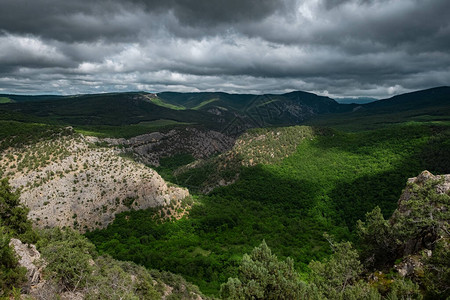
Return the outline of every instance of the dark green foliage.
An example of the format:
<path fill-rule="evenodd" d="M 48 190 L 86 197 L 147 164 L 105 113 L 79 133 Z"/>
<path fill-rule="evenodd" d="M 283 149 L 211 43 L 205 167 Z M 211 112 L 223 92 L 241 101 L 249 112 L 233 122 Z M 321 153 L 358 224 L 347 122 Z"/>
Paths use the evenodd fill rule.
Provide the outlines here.
<path fill-rule="evenodd" d="M 222 285 L 220 293 L 222 299 L 297 299 L 301 298 L 302 292 L 302 284 L 299 279 L 298 275 L 294 268 L 293 260 L 289 258 L 284 262 L 278 260 L 276 256 L 272 254 L 264 240 L 261 245 L 255 248 L 250 255 L 245 254 L 242 259 L 238 278 L 229 278 L 227 283 Z"/>
<path fill-rule="evenodd" d="M 177 127 L 184 126 L 190 126 L 190 123 L 158 119 L 160 120 L 146 121 L 140 122 L 135 124 L 115 125 L 73 125 L 76 131 L 85 135 L 94 136 L 102 138 L 106 137 L 121 138 L 130 138 L 135 136 L 157 131 L 161 132 L 165 132 Z"/>
<path fill-rule="evenodd" d="M 126 198 L 122 200 L 123 205 L 124 205 L 130 209 L 131 209 L 133 204 L 135 200 L 135 198 L 131 197 L 126 197 Z"/>
<path fill-rule="evenodd" d="M 440 124 L 444 123 L 448 125 L 448 121 L 450 121 L 450 87 L 439 87 L 436 88 L 395 96 L 391 98 L 362 105 L 349 105 L 351 110 L 343 113 L 327 114 L 319 116 L 306 122 L 308 125 L 317 126 L 326 126 L 352 131 L 368 130 L 392 126 L 390 125 L 408 122 L 415 122 Z"/>
<path fill-rule="evenodd" d="M 0 298 L 7 296 L 11 293 L 12 289 L 19 286 L 26 281 L 26 269 L 18 265 L 18 261 L 13 250 L 9 245 L 10 241 L 10 236 L 5 232 L 5 228 L 2 226 L 0 221 Z"/>
<path fill-rule="evenodd" d="M 189 280 L 200 286 L 205 293 L 217 293 L 220 284 L 226 281 L 228 277 L 237 275 L 237 263 L 245 252 L 250 252 L 252 245 L 257 245 L 264 237 L 272 243 L 281 257 L 291 256 L 295 258 L 298 264 L 304 268 L 311 259 L 322 257 L 327 254 L 326 243 L 321 237 L 322 231 L 334 229 L 313 222 L 298 211 L 290 213 L 282 205 L 268 204 L 261 206 L 260 202 L 248 200 L 244 198 L 240 202 L 220 196 L 198 198 L 199 204 L 193 206 L 188 217 L 174 222 L 161 223 L 152 210 L 129 212 L 118 215 L 113 223 L 105 230 L 91 232 L 86 234 L 97 246 L 101 252 L 107 252 L 117 259 L 134 261 L 147 267 L 179 273 Z"/>
<path fill-rule="evenodd" d="M 111 135 L 115 136 L 114 131 L 121 132 L 128 137 L 133 133 L 142 134 L 145 127 L 151 131 L 152 124 L 143 123 L 164 120 L 170 120 L 175 124 L 179 122 L 184 123 L 214 124 L 214 115 L 194 110 L 175 110 L 157 105 L 148 100 L 145 93 L 112 93 L 108 94 L 87 95 L 62 97 L 58 101 L 46 99 L 34 101 L 23 101 L 19 103 L 8 103 L 0 105 L 0 116 L 5 114 L 5 119 L 25 121 L 38 120 L 42 123 L 50 124 L 69 125 L 82 130 L 96 132 L 100 135 Z"/>
<path fill-rule="evenodd" d="M 37 241 L 37 236 L 32 229 L 31 222 L 27 219 L 28 209 L 21 204 L 19 200 L 19 191 L 14 192 L 9 184 L 7 179 L 0 179 L 0 216 L 1 224 L 5 226 L 5 230 L 13 236 L 20 238 L 24 242 L 31 243 Z"/>
<path fill-rule="evenodd" d="M 424 264 L 424 270 L 417 280 L 430 298 L 445 298 L 449 296 L 450 276 L 450 244 L 449 227 L 450 213 L 448 209 L 450 205 L 450 196 L 443 193 L 438 193 L 438 185 L 443 181 L 430 179 L 418 184 L 410 182 L 407 187 L 409 198 L 401 200 L 400 206 L 394 213 L 389 221 L 384 220 L 378 207 L 366 215 L 366 222 L 358 222 L 358 227 L 363 253 L 367 258 L 373 258 L 373 264 L 367 266 L 381 268 L 393 263 L 395 259 L 408 255 L 421 255 L 420 251 L 424 249 L 432 250 L 431 257 L 424 256 L 421 260 Z M 418 288 L 410 287 L 406 286 L 392 287 L 393 290 L 410 289 L 414 292 Z M 398 292 L 403 295 L 408 292 Z"/>
<path fill-rule="evenodd" d="M 426 144 L 423 148 L 419 156 L 420 161 L 423 163 L 424 168 L 434 173 L 439 174 L 445 174 L 449 172 L 450 168 L 450 130 L 448 130 L 442 126 L 431 126 L 432 134 Z"/>
<path fill-rule="evenodd" d="M 0 151 L 8 148 L 9 147 L 18 147 L 35 143 L 43 140 L 50 139 L 58 135 L 67 135 L 72 133 L 72 130 L 68 128 L 64 128 L 52 125 L 48 125 L 35 123 L 28 123 L 12 121 L 2 121 L 0 115 Z"/>
<path fill-rule="evenodd" d="M 390 215 L 396 207 L 398 199 L 408 177 L 416 176 L 424 169 L 419 156 L 435 130 L 435 126 L 404 125 L 375 131 L 352 133 L 332 132 L 301 141 L 295 152 L 279 163 L 241 168 L 238 182 L 226 187 L 218 188 L 209 195 L 198 197 L 198 205 L 194 205 L 188 218 L 163 224 L 151 218 L 155 215 L 152 211 L 127 213 L 117 216 L 116 221 L 105 230 L 86 234 L 101 250 L 123 260 L 131 260 L 152 268 L 167 270 L 181 274 L 198 285 L 206 293 L 217 293 L 219 285 L 237 274 L 237 261 L 264 238 L 280 258 L 292 257 L 297 270 L 306 271 L 308 263 L 313 259 L 317 260 L 326 257 L 331 252 L 321 234 L 326 231 L 335 235 L 337 239 L 353 239 L 352 231 L 357 220 L 363 218 L 366 212 L 378 206 L 385 215 Z M 193 176 L 187 182 L 193 184 L 196 177 L 197 183 L 208 178 L 215 169 L 211 165 L 211 171 L 205 168 L 193 169 L 198 173 L 188 173 Z M 266 148 L 277 147 L 275 141 Z M 449 128 L 442 126 L 442 132 Z M 364 263 L 368 256 L 363 255 Z M 266 133 L 271 130 L 260 130 Z"/>
<path fill-rule="evenodd" d="M 396 241 L 393 235 L 392 227 L 387 220 L 385 220 L 378 205 L 373 211 L 366 214 L 366 222 L 358 221 L 357 226 L 358 234 L 360 238 L 360 246 L 362 249 L 362 254 L 365 264 L 372 267 L 376 266 L 380 266 L 395 260 L 397 255 L 396 251 L 397 249 Z"/>
<path fill-rule="evenodd" d="M 0 182 L 0 297 L 9 295 L 14 288 L 20 288 L 21 284 L 26 281 L 26 269 L 18 266 L 18 261 L 13 250 L 9 245 L 11 237 L 15 237 L 27 242 L 36 242 L 37 236 L 31 227 L 31 223 L 27 218 L 28 209 L 21 205 L 19 201 L 19 193 L 12 191 L 7 179 L 2 179 Z"/>
<path fill-rule="evenodd" d="M 423 281 L 423 284 L 428 294 L 430 299 L 448 299 L 450 296 L 450 241 L 448 233 L 446 237 L 437 241 L 431 257 L 425 259 L 425 269 Z"/>
<path fill-rule="evenodd" d="M 48 279 L 57 284 L 59 290 L 79 291 L 86 295 L 86 299 L 161 299 L 161 295 L 167 292 L 168 286 L 172 289 L 172 294 L 166 299 L 196 299 L 197 295 L 202 295 L 198 288 L 187 282 L 181 276 L 163 272 L 149 270 L 130 262 L 117 261 L 109 256 L 98 256 L 93 244 L 77 232 L 71 229 L 57 229 L 41 231 L 42 238 L 37 245 L 46 263 L 45 273 Z"/>
<path fill-rule="evenodd" d="M 307 295 L 306 299 L 371 299 L 375 300 L 386 299 L 423 299 L 418 284 L 403 278 L 398 275 L 393 275 L 389 274 L 390 279 L 380 284 L 375 284 L 367 280 L 366 274 L 363 273 L 364 267 L 359 260 L 358 252 L 352 247 L 351 243 L 347 242 L 335 243 L 330 238 L 325 235 L 329 241 L 334 253 L 322 262 L 312 261 L 309 266 L 311 270 L 307 287 Z M 377 283 L 383 280 L 378 279 Z"/>
<path fill-rule="evenodd" d="M 362 270 L 362 266 L 359 260 L 359 256 L 356 250 L 352 248 L 351 244 L 347 242 L 348 243 L 332 243 L 331 246 L 333 247 L 334 253 L 331 257 L 323 262 L 312 261 L 308 266 L 311 270 L 310 279 L 310 283 L 316 286 L 322 295 L 327 299 L 335 299 L 342 298 L 357 281 Z"/>
<path fill-rule="evenodd" d="M 74 290 L 85 286 L 90 279 L 93 268 L 90 261 L 96 255 L 95 248 L 86 238 L 70 229 L 61 230 L 58 228 L 43 232 L 43 237 L 38 245 L 41 252 L 47 263 L 46 269 L 50 278 L 54 280 L 66 290 Z"/>
<path fill-rule="evenodd" d="M 399 299 L 423 299 L 423 296 L 421 292 L 418 284 L 413 282 L 409 279 L 407 279 L 396 277 L 393 282 L 390 286 L 390 291 L 386 298 L 390 300 Z"/>
<path fill-rule="evenodd" d="M 164 157 L 160 159 L 160 166 L 153 168 L 166 180 L 175 183 L 179 182 L 178 178 L 174 175 L 174 171 L 178 168 L 186 165 L 196 160 L 191 154 L 180 153 L 169 157 Z"/>
<path fill-rule="evenodd" d="M 450 226 L 449 227 L 450 213 L 449 206 L 450 208 L 450 196 L 443 193 L 438 193 L 438 186 L 441 181 L 428 180 L 422 184 L 418 184 L 410 183 L 407 188 L 410 194 L 409 199 L 402 201 L 399 209 L 395 211 L 392 217 L 394 224 L 393 232 L 398 240 L 403 241 L 406 245 L 411 240 L 415 240 L 423 236 L 429 236 L 429 240 L 430 244 L 440 237 L 445 237 L 449 238 Z M 411 249 L 404 249 L 405 253 Z M 426 239 L 423 246 L 426 246 Z"/>
<path fill-rule="evenodd" d="M 85 289 L 87 293 L 86 299 L 161 299 L 161 295 L 156 289 L 153 284 L 154 278 L 150 275 L 148 271 L 141 267 L 129 262 L 123 262 L 117 261 L 108 256 L 100 256 L 95 261 L 95 266 Z"/>

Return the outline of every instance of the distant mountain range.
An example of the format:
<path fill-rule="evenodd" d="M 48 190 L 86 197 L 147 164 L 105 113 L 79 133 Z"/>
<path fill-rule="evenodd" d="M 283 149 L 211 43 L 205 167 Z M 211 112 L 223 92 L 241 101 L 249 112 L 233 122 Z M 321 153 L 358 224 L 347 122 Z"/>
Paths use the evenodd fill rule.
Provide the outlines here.
<path fill-rule="evenodd" d="M 160 120 L 169 120 L 181 123 L 195 124 L 234 135 L 242 132 L 249 128 L 286 125 L 294 125 L 317 119 L 336 119 L 342 116 L 346 118 L 358 116 L 363 117 L 383 114 L 402 113 L 408 111 L 423 110 L 415 114 L 447 115 L 450 110 L 450 87 L 439 87 L 395 96 L 391 98 L 363 104 L 357 103 L 347 104 L 350 99 L 340 99 L 341 103 L 331 98 L 306 92 L 298 91 L 278 95 L 274 94 L 255 95 L 249 94 L 231 94 L 220 92 L 183 93 L 169 92 L 157 93 L 135 92 L 79 95 L 75 96 L 59 96 L 51 95 L 29 96 L 4 94 L 0 96 L 0 118 L 21 121 L 28 121 L 77 126 L 124 126 Z M 362 99 L 362 101 L 370 101 L 374 99 Z"/>
<path fill-rule="evenodd" d="M 342 98 L 335 98 L 336 101 L 341 104 L 365 104 L 379 100 L 377 98 L 365 97 L 344 97 Z"/>

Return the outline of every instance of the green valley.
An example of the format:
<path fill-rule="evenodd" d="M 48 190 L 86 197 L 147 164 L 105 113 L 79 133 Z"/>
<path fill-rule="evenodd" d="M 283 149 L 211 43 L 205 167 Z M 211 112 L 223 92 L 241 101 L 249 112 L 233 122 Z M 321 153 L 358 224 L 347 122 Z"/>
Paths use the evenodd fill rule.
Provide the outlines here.
<path fill-rule="evenodd" d="M 148 93 L 142 92 L 63 96 L 34 96 L 0 95 L 11 100 L 0 103 L 0 176 L 10 178 L 1 182 L 0 197 L 0 248 L 5 258 L 0 261 L 0 285 L 6 292 L 0 296 L 11 296 L 28 280 L 11 251 L 21 245 L 16 239 L 34 243 L 49 264 L 43 272 L 56 290 L 53 295 L 75 291 L 93 299 L 102 299 L 112 290 L 125 299 L 159 299 L 169 291 L 173 299 L 206 299 L 211 296 L 226 299 L 267 299 L 285 295 L 287 299 L 409 299 L 425 297 L 438 299 L 448 297 L 448 216 L 449 178 L 430 175 L 450 174 L 450 87 L 440 87 L 364 104 L 340 104 L 330 98 L 299 91 L 278 95 L 259 95 L 216 93 Z M 111 284 L 115 279 L 124 281 L 119 289 Z M 79 265 L 80 269 L 70 270 L 70 265 Z"/>
<path fill-rule="evenodd" d="M 327 241 L 321 235 L 326 231 L 339 239 L 355 240 L 354 230 L 357 219 L 364 219 L 365 213 L 379 205 L 386 217 L 394 211 L 399 197 L 407 179 L 416 175 L 425 169 L 441 173 L 450 173 L 450 164 L 440 165 L 443 155 L 448 163 L 450 156 L 447 145 L 450 135 L 450 126 L 409 124 L 394 126 L 379 130 L 348 133 L 332 130 L 300 141 L 296 151 L 281 161 L 273 164 L 259 164 L 253 167 L 241 167 L 239 180 L 229 186 L 216 189 L 208 195 L 199 195 L 188 217 L 175 222 L 161 222 L 152 211 L 128 212 L 118 216 L 115 222 L 106 229 L 86 234 L 100 250 L 122 260 L 131 260 L 149 267 L 179 273 L 200 286 L 205 293 L 217 294 L 221 283 L 231 276 L 235 276 L 240 258 L 263 240 L 281 257 L 293 257 L 297 271 L 307 272 L 307 265 L 313 259 L 321 259 L 329 255 L 330 251 Z M 195 168 L 175 178 L 176 183 L 190 187 L 209 178 L 216 169 L 211 167 L 201 169 L 199 177 Z M 257 133 L 274 131 L 278 129 L 266 129 Z M 286 147 L 289 145 L 279 144 L 274 147 Z M 295 140 L 297 136 L 291 135 L 291 142 Z"/>

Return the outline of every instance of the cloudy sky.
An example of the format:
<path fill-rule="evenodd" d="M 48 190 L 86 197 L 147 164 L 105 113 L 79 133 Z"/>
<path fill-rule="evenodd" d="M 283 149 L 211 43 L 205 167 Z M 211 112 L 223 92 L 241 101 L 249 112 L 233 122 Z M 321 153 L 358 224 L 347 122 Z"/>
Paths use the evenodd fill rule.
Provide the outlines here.
<path fill-rule="evenodd" d="M 158 92 L 163 91 L 216 91 L 258 93 L 278 93 L 294 90 L 304 90 L 332 96 L 366 96 L 381 97 L 426 88 L 450 84 L 450 0 L 95 0 L 0 0 L 0 93 L 67 94 L 139 90 Z"/>

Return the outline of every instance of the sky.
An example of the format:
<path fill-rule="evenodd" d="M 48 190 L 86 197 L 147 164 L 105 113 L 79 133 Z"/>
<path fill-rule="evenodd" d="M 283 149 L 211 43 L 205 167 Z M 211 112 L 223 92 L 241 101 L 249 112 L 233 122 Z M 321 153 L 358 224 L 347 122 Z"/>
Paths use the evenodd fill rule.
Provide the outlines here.
<path fill-rule="evenodd" d="M 233 93 L 281 93 L 297 89 L 335 97 L 371 97 L 384 98 L 401 93 L 450 84 L 450 0 L 112 0 L 0 0 L 0 93 L 43 94 L 70 94 L 133 91 L 159 92 L 164 91 L 221 91 Z"/>

